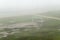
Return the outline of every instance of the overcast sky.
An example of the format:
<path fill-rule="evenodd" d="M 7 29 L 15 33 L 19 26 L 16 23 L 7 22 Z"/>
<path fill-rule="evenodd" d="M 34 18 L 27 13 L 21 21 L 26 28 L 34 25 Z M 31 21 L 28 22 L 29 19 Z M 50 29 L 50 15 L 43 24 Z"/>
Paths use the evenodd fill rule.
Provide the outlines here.
<path fill-rule="evenodd" d="M 37 9 L 42 8 L 39 10 L 45 9 L 46 10 L 50 10 L 48 9 L 52 7 L 51 6 L 56 6 L 57 4 L 57 7 L 60 6 L 60 0 L 0 0 L 0 17 L 12 16 L 17 15 L 21 15 L 30 14 L 32 13 L 25 13 L 23 12 L 27 10 L 32 10 L 36 8 L 39 8 Z M 53 7 L 53 8 L 54 8 L 55 7 Z M 57 8 L 56 7 L 56 9 L 57 9 Z M 24 11 L 23 11 L 23 10 L 24 10 Z"/>

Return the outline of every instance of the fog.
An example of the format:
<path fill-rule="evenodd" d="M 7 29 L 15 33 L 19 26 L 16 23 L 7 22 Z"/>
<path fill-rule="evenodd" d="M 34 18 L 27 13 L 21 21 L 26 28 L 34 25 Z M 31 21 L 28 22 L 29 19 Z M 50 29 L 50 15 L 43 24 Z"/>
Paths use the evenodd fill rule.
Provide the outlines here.
<path fill-rule="evenodd" d="M 60 0 L 0 0 L 0 17 L 6 17 L 19 15 L 23 15 L 32 14 L 39 13 L 51 10 L 60 10 Z"/>

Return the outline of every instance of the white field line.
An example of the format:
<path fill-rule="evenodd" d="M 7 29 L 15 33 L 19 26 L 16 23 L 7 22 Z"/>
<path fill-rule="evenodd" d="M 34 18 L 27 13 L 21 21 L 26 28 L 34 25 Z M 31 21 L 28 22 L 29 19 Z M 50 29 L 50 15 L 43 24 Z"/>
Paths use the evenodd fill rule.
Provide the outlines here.
<path fill-rule="evenodd" d="M 55 19 L 56 20 L 60 20 L 60 18 L 56 17 L 45 16 L 43 15 L 38 15 L 45 18 Z"/>

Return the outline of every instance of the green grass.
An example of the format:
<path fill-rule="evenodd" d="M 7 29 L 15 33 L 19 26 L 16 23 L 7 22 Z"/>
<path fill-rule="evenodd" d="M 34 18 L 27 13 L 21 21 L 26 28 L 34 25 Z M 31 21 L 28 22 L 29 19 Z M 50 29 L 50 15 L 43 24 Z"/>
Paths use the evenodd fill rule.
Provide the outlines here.
<path fill-rule="evenodd" d="M 19 29 L 18 33 L 12 34 L 14 35 L 9 35 L 6 37 L 0 38 L 0 40 L 60 40 L 60 30 L 56 30 L 59 29 L 60 29 L 60 20 L 48 19 L 44 18 L 44 22 L 45 21 L 42 26 L 40 30 L 36 31 L 38 30 L 35 28 L 31 28 L 31 30 L 26 31 L 25 32 L 23 27 L 23 30 L 21 30 Z M 10 21 L 14 21 L 13 24 L 16 23 L 29 22 L 33 21 L 32 20 L 32 17 L 35 17 L 33 16 L 25 16 L 21 17 L 16 17 L 15 19 L 11 18 L 6 19 L 8 18 L 2 19 L 0 19 L 0 23 L 9 24 L 9 25 L 13 23 L 8 22 Z M 49 15 L 48 14 L 48 16 L 49 16 Z M 10 30 L 9 29 L 9 31 L 10 31 Z"/>
<path fill-rule="evenodd" d="M 20 16 L 8 18 L 4 18 L 0 19 L 0 23 L 5 24 L 3 25 L 7 24 L 10 25 L 11 24 L 20 23 L 31 22 L 32 22 L 32 16 L 28 15 L 30 16 Z M 14 22 L 9 22 L 12 21 Z"/>

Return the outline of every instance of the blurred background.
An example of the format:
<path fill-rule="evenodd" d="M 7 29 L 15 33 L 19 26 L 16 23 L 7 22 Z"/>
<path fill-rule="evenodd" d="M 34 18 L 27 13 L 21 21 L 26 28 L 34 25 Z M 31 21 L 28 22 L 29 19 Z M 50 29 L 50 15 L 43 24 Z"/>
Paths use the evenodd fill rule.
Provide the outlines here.
<path fill-rule="evenodd" d="M 0 40 L 60 40 L 60 0 L 0 0 Z"/>

